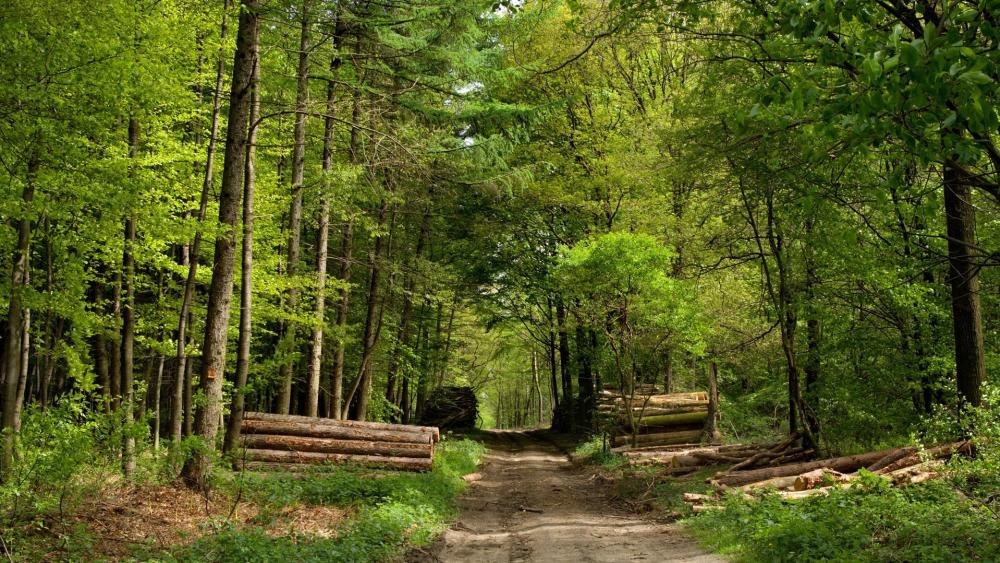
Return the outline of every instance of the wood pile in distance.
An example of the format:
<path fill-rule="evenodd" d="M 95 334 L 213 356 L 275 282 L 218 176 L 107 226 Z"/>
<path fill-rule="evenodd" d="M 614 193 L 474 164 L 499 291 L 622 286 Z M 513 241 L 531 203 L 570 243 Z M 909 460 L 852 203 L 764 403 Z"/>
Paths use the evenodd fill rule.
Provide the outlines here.
<path fill-rule="evenodd" d="M 446 429 L 475 427 L 478 417 L 478 400 L 474 391 L 471 387 L 451 386 L 444 386 L 433 390 L 427 400 L 420 423 Z"/>
<path fill-rule="evenodd" d="M 597 409 L 599 413 L 611 418 L 614 424 L 612 444 L 617 447 L 630 446 L 634 448 L 684 444 L 699 441 L 706 421 L 709 415 L 709 398 L 706 392 L 659 394 L 656 386 L 637 386 L 635 394 L 630 396 L 607 386 L 597 394 Z"/>
<path fill-rule="evenodd" d="M 240 452 L 243 467 L 247 469 L 293 470 L 307 464 L 338 463 L 349 462 L 403 470 L 426 471 L 431 469 L 434 445 L 440 438 L 439 430 L 434 427 L 368 422 L 334 420 L 325 418 L 246 412 L 241 427 L 244 450 Z"/>

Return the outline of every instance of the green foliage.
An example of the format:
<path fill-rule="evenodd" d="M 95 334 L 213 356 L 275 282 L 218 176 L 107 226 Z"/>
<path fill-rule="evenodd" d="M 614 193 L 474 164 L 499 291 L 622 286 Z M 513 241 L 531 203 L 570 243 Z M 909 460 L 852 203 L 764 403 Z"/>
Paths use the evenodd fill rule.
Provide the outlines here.
<path fill-rule="evenodd" d="M 609 443 L 605 436 L 594 436 L 588 440 L 577 445 L 572 454 L 574 459 L 590 464 L 599 465 L 606 469 L 615 469 L 623 466 L 628 463 L 625 457 L 610 451 Z"/>
<path fill-rule="evenodd" d="M 473 472 L 485 449 L 480 443 L 467 439 L 441 441 L 435 453 L 434 470 L 428 473 L 379 472 L 361 468 L 333 466 L 309 473 L 309 478 L 293 475 L 244 475 L 243 480 L 229 485 L 246 487 L 245 494 L 272 512 L 293 503 L 352 507 L 355 511 L 351 519 L 341 526 L 335 539 L 324 539 L 300 535 L 274 537 L 258 526 L 243 528 L 226 525 L 184 549 L 155 555 L 160 560 L 237 562 L 287 560 L 306 561 L 384 561 L 399 554 L 407 545 L 427 545 L 455 515 L 454 499 L 464 488 L 463 475 Z"/>
<path fill-rule="evenodd" d="M 881 477 L 871 476 L 855 487 L 836 490 L 827 496 L 816 496 L 789 502 L 771 493 L 748 501 L 729 495 L 722 510 L 705 512 L 688 520 L 690 528 L 706 546 L 731 556 L 738 561 L 941 561 L 989 561 L 1000 557 L 1000 543 L 995 536 L 996 522 L 992 513 L 969 502 L 944 482 L 931 482 L 900 489 L 889 486 Z"/>

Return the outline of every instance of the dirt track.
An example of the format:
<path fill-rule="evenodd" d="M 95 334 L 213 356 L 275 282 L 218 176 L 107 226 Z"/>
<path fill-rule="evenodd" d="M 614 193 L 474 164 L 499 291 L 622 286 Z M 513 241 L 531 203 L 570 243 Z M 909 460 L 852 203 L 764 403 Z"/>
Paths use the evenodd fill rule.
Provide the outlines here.
<path fill-rule="evenodd" d="M 702 551 L 675 526 L 662 524 L 616 509 L 608 500 L 607 486 L 593 481 L 593 473 L 574 468 L 562 451 L 542 435 L 522 432 L 492 432 L 486 438 L 491 450 L 480 469 L 482 479 L 471 484 L 459 502 L 462 512 L 461 520 L 451 527 L 437 544 L 422 554 L 414 554 L 411 561 L 470 562 L 585 562 L 662 561 L 710 563 L 724 561 Z"/>

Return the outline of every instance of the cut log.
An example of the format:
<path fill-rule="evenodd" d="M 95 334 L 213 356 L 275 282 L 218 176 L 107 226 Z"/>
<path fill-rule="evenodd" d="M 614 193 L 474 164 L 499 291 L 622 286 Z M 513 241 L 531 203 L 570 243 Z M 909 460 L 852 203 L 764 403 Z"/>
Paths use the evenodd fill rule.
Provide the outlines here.
<path fill-rule="evenodd" d="M 318 417 L 312 417 L 293 415 L 284 415 L 255 412 L 246 412 L 243 420 L 257 420 L 275 422 L 294 422 L 327 425 L 332 426 L 370 429 L 375 430 L 383 430 L 401 432 L 426 433 L 433 437 L 434 442 L 440 441 L 440 433 L 438 428 L 429 426 L 421 426 L 385 423 L 330 419 Z"/>
<path fill-rule="evenodd" d="M 801 463 L 797 463 L 753 470 L 729 472 L 717 475 L 713 478 L 719 483 L 728 486 L 737 486 L 782 476 L 797 475 L 821 468 L 828 468 L 843 473 L 848 473 L 872 464 L 893 452 L 896 448 L 891 449 L 849 456 L 839 457 Z"/>
<path fill-rule="evenodd" d="M 788 476 L 777 477 L 762 481 L 746 484 L 739 488 L 746 491 L 763 489 L 765 488 L 787 489 L 793 486 L 799 475 L 790 475 Z"/>
<path fill-rule="evenodd" d="M 327 463 L 355 463 L 397 469 L 424 471 L 430 470 L 432 466 L 432 460 L 428 458 L 390 457 L 361 455 L 308 452 L 297 452 L 274 450 L 246 449 L 244 458 L 249 462 L 318 464 Z"/>
<path fill-rule="evenodd" d="M 402 443 L 431 444 L 432 434 L 421 432 L 404 432 L 374 428 L 356 427 L 344 425 L 336 425 L 308 422 L 286 422 L 252 419 L 244 419 L 241 428 L 242 434 L 261 434 L 351 440 L 360 440 Z"/>
<path fill-rule="evenodd" d="M 933 459 L 911 466 L 898 469 L 884 475 L 892 480 L 894 484 L 898 485 L 913 484 L 932 479 L 939 476 L 940 470 L 944 465 L 944 461 L 940 459 Z"/>
<path fill-rule="evenodd" d="M 688 405 L 677 407 L 667 407 L 651 406 L 644 408 L 637 406 L 632 407 L 633 418 L 644 417 L 683 414 L 695 412 L 707 412 L 707 407 L 698 405 Z M 626 413 L 624 407 L 607 405 L 599 407 L 599 410 L 618 412 L 622 422 L 627 419 Z"/>
<path fill-rule="evenodd" d="M 814 496 L 824 496 L 829 494 L 834 487 L 826 487 L 816 488 L 798 491 L 778 491 L 779 496 L 786 500 L 797 500 Z"/>
<path fill-rule="evenodd" d="M 690 442 L 699 438 L 701 434 L 701 430 L 689 430 L 685 431 L 647 434 L 641 434 L 636 437 L 636 443 L 649 445 L 654 444 L 660 444 L 664 445 L 671 444 L 680 444 Z M 632 442 L 632 437 L 628 435 L 615 436 L 613 443 L 617 446 L 624 445 Z"/>
<path fill-rule="evenodd" d="M 904 448 L 901 448 L 891 453 L 867 468 L 868 471 L 875 472 L 879 471 L 891 464 L 903 458 L 915 454 L 918 448 L 912 447 L 908 447 Z"/>
<path fill-rule="evenodd" d="M 831 482 L 843 482 L 847 480 L 844 474 L 825 468 L 821 468 L 804 473 L 797 476 L 793 484 L 793 491 L 801 491 L 814 489 Z"/>
<path fill-rule="evenodd" d="M 687 503 L 702 503 L 708 501 L 713 501 L 717 499 L 713 495 L 709 495 L 693 493 L 683 493 L 682 500 Z"/>
<path fill-rule="evenodd" d="M 433 454 L 433 445 L 429 443 L 419 444 L 415 443 L 332 439 L 322 438 L 277 435 L 247 434 L 243 439 L 245 446 L 252 449 L 328 453 L 399 457 L 430 458 Z"/>
<path fill-rule="evenodd" d="M 641 427 L 671 426 L 682 424 L 703 423 L 708 415 L 707 409 L 693 412 L 651 416 L 644 416 L 634 421 Z"/>
<path fill-rule="evenodd" d="M 699 513 L 717 510 L 721 510 L 724 508 L 722 505 L 700 504 L 691 506 L 691 510 L 695 513 Z"/>
<path fill-rule="evenodd" d="M 878 471 L 881 474 L 890 473 L 899 469 L 915 465 L 926 459 L 941 459 L 950 457 L 956 454 L 971 455 L 971 442 L 967 441 L 961 441 L 942 445 L 903 457 Z"/>

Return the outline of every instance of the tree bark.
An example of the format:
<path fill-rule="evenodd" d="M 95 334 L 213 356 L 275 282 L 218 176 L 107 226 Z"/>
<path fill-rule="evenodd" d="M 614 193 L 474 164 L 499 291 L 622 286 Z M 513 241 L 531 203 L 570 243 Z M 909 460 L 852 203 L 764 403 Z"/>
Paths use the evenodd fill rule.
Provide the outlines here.
<path fill-rule="evenodd" d="M 195 421 L 195 431 L 203 442 L 185 464 L 182 475 L 186 482 L 197 489 L 206 489 L 208 472 L 211 468 L 211 458 L 206 451 L 213 448 L 221 416 L 222 383 L 225 365 L 228 327 L 232 294 L 235 250 L 235 233 L 240 209 L 250 95 L 258 41 L 258 18 L 259 0 L 241 0 L 244 7 L 240 14 L 232 81 L 219 209 L 219 222 L 224 230 L 216 238 L 213 269 L 206 319 L 206 326 L 199 386 L 204 395 L 204 404 L 198 410 Z"/>
<path fill-rule="evenodd" d="M 205 166 L 198 210 L 198 229 L 186 252 L 188 272 L 185 281 L 180 312 L 178 318 L 177 347 L 176 355 L 177 367 L 174 385 L 170 424 L 171 428 L 171 440 L 175 445 L 180 442 L 184 428 L 191 421 L 189 394 L 191 382 L 186 347 L 188 338 L 187 334 L 197 279 L 198 259 L 202 237 L 201 226 L 206 218 L 209 195 L 212 187 L 214 175 L 214 160 L 217 144 L 222 93 L 225 70 L 224 47 L 220 47 L 216 67 L 215 89 L 213 94 L 209 141 L 207 146 Z M 225 45 L 228 25 L 227 18 L 231 0 L 224 0 L 220 34 L 220 45 Z"/>
<path fill-rule="evenodd" d="M 235 386 L 231 401 L 230 418 L 224 439 L 223 452 L 231 452 L 238 443 L 245 407 L 245 390 L 248 379 L 252 336 L 253 252 L 254 202 L 256 172 L 255 167 L 256 145 L 260 107 L 259 76 L 259 48 L 254 44 L 254 66 L 251 78 L 251 98 L 248 120 L 249 124 L 244 169 L 243 204 L 243 233 L 241 263 L 240 313 Z"/>
<path fill-rule="evenodd" d="M 718 369 L 715 360 L 709 363 L 708 375 L 709 393 L 708 415 L 705 421 L 704 434 L 704 438 L 711 443 L 717 443 L 721 441 L 722 436 L 719 428 L 720 420 L 719 396 L 717 372 Z"/>
<path fill-rule="evenodd" d="M 5 481 L 14 461 L 14 434 L 19 426 L 16 407 L 17 402 L 18 382 L 20 374 L 21 342 L 23 335 L 25 309 L 23 305 L 23 292 L 27 289 L 30 263 L 31 220 L 30 216 L 35 188 L 35 180 L 40 164 L 33 158 L 28 162 L 26 182 L 22 192 L 22 201 L 21 218 L 17 223 L 17 246 L 12 259 L 11 280 L 11 290 L 8 308 L 7 331 L 5 343 L 3 370 L 4 393 L 0 421 L 0 440 L 2 440 L 2 452 L 0 452 L 0 481 Z"/>
<path fill-rule="evenodd" d="M 371 363 L 378 337 L 376 324 L 377 320 L 379 290 L 381 282 L 382 266 L 380 262 L 386 237 L 379 233 L 375 238 L 374 245 L 369 256 L 369 269 L 370 273 L 365 325 L 363 331 L 363 351 L 358 373 L 351 390 L 347 395 L 344 407 L 347 411 L 356 394 L 358 398 L 355 413 L 355 419 L 361 421 L 366 419 L 370 389 Z M 376 226 L 377 232 L 381 233 L 385 227 L 389 204 L 387 199 L 383 199 L 380 204 Z M 345 411 L 343 418 L 348 418 Z"/>
<path fill-rule="evenodd" d="M 975 210 L 971 198 L 971 189 L 955 166 L 946 165 L 944 171 L 944 198 L 948 239 L 949 281 L 951 292 L 957 384 L 960 401 L 972 407 L 980 407 L 982 400 L 981 387 L 985 377 L 984 351 L 980 301 L 976 238 Z"/>
<path fill-rule="evenodd" d="M 297 75 L 297 85 L 292 162 L 291 189 L 292 198 L 289 215 L 289 237 L 287 251 L 287 275 L 291 280 L 297 275 L 300 254 L 305 146 L 305 130 L 309 98 L 308 77 L 308 67 L 310 43 L 310 15 L 311 1 L 304 0 L 301 9 L 301 26 Z M 286 321 L 281 350 L 290 357 L 280 368 L 281 387 L 278 402 L 278 412 L 287 414 L 290 410 L 294 369 L 294 358 L 296 350 L 297 327 L 294 321 Z M 293 312 L 298 305 L 299 291 L 293 280 L 292 286 L 287 290 L 286 309 Z"/>
<path fill-rule="evenodd" d="M 563 388 L 561 410 L 562 429 L 571 429 L 575 422 L 574 412 L 572 401 L 573 396 L 572 389 L 572 374 L 570 368 L 570 353 L 566 323 L 566 310 L 561 298 L 556 301 L 556 314 L 559 342 L 559 355 L 560 371 Z"/>
<path fill-rule="evenodd" d="M 136 242 L 136 217 L 134 212 L 126 219 L 124 231 L 125 236 L 122 267 L 123 293 L 123 320 L 121 342 L 121 382 L 122 410 L 124 427 L 122 449 L 122 470 L 125 477 L 130 479 L 135 469 L 135 442 L 131 426 L 134 421 L 134 351 L 135 329 L 135 263 L 134 250 Z M 139 124 L 137 119 L 133 117 L 129 121 L 128 131 L 129 147 L 129 158 L 134 160 L 137 156 L 139 131 Z"/>
<path fill-rule="evenodd" d="M 428 205 L 422 217 L 414 254 L 409 266 L 410 272 L 404 271 L 403 294 L 403 301 L 398 332 L 396 349 L 390 357 L 387 372 L 386 399 L 391 403 L 395 404 L 397 400 L 395 393 L 396 383 L 396 378 L 400 365 L 400 359 L 409 343 L 410 335 L 410 322 L 413 294 L 415 290 L 416 278 L 415 271 L 422 256 L 429 227 L 431 210 Z"/>

